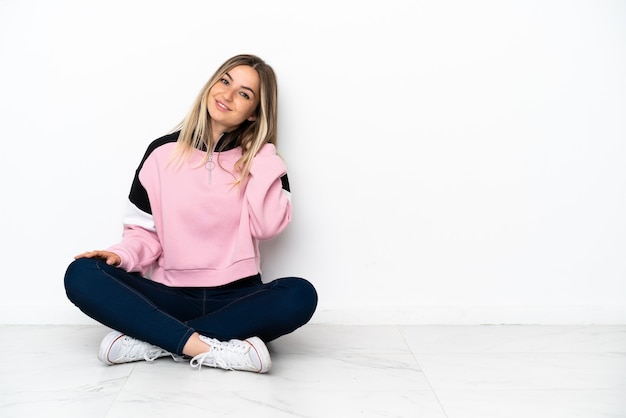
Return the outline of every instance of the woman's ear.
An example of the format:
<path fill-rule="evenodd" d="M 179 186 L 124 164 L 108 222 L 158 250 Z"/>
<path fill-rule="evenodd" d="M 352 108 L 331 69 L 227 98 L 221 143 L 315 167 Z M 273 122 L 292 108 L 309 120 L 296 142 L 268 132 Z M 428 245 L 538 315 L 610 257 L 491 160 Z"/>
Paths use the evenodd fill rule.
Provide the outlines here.
<path fill-rule="evenodd" d="M 256 108 L 254 109 L 252 113 L 246 120 L 252 122 L 254 122 L 257 118 L 257 116 L 261 113 L 261 109 L 260 104 L 257 104 Z"/>

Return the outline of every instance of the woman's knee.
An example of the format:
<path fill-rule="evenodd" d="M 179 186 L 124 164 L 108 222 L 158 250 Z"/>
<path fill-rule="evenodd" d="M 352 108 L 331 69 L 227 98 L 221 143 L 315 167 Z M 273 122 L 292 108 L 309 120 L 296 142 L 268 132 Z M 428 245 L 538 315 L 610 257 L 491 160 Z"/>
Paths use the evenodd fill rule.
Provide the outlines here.
<path fill-rule="evenodd" d="M 314 286 L 308 280 L 297 277 L 291 277 L 283 279 L 286 283 L 284 283 L 289 290 L 290 300 L 292 309 L 298 312 L 302 317 L 303 321 L 308 321 L 313 315 L 316 309 L 318 301 L 318 294 Z"/>
<path fill-rule="evenodd" d="M 81 258 L 76 260 L 75 260 L 70 264 L 66 270 L 64 278 L 64 285 L 67 295 L 70 300 L 73 300 L 77 293 L 84 292 L 89 286 L 89 279 L 92 275 L 94 270 L 97 269 L 96 264 L 97 260 L 85 258 Z"/>
<path fill-rule="evenodd" d="M 299 291 L 301 296 L 304 300 L 308 300 L 312 305 L 316 306 L 318 301 L 318 295 L 316 290 L 312 283 L 311 283 L 305 279 L 301 278 L 297 278 L 299 285 Z"/>

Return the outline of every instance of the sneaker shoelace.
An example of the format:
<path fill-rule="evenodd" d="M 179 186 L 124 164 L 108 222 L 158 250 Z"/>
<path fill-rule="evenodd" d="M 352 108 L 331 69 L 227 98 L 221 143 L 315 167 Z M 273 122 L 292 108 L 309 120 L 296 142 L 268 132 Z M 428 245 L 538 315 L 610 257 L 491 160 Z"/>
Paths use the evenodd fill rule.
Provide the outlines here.
<path fill-rule="evenodd" d="M 254 368 L 254 366 L 251 362 L 248 353 L 250 349 L 250 344 L 244 341 L 234 341 L 224 342 L 213 339 L 203 340 L 211 346 L 211 350 L 205 353 L 200 354 L 192 358 L 190 362 L 191 366 L 200 370 L 203 365 L 211 367 L 217 367 L 229 370 L 234 370 L 237 368 L 249 367 Z"/>
<path fill-rule="evenodd" d="M 132 361 L 143 358 L 145 360 L 151 362 L 165 355 L 170 355 L 169 352 L 157 346 L 126 336 L 124 336 L 123 339 L 122 344 L 128 348 L 122 359 L 127 359 Z M 178 360 L 172 355 L 177 362 Z"/>
<path fill-rule="evenodd" d="M 155 346 L 153 346 L 147 350 L 144 355 L 144 359 L 147 361 L 151 362 L 159 358 L 170 354 L 168 351 L 164 350 L 159 347 Z M 175 361 L 177 359 L 172 355 Z"/>

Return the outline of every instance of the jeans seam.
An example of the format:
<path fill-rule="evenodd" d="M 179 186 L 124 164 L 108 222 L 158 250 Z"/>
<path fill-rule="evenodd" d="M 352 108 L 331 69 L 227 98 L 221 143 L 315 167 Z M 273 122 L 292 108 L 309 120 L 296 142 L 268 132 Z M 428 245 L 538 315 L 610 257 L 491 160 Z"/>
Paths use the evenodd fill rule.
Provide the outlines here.
<path fill-rule="evenodd" d="M 264 286 L 264 287 L 253 292 L 237 298 L 232 300 L 228 303 L 220 308 L 211 312 L 211 313 L 207 314 L 205 313 L 204 317 L 213 315 L 218 313 L 228 308 L 233 304 L 243 300 L 247 298 L 269 290 Z M 206 307 L 203 302 L 203 312 L 206 312 Z"/>

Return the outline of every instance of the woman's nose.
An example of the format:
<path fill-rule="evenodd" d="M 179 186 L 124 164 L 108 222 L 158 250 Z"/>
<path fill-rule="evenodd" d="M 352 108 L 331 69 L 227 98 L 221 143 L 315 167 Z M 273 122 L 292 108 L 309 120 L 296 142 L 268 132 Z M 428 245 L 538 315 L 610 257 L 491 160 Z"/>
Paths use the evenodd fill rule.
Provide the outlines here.
<path fill-rule="evenodd" d="M 223 96 L 225 100 L 232 101 L 233 97 L 233 93 L 230 89 L 226 89 L 222 92 L 222 96 Z"/>

